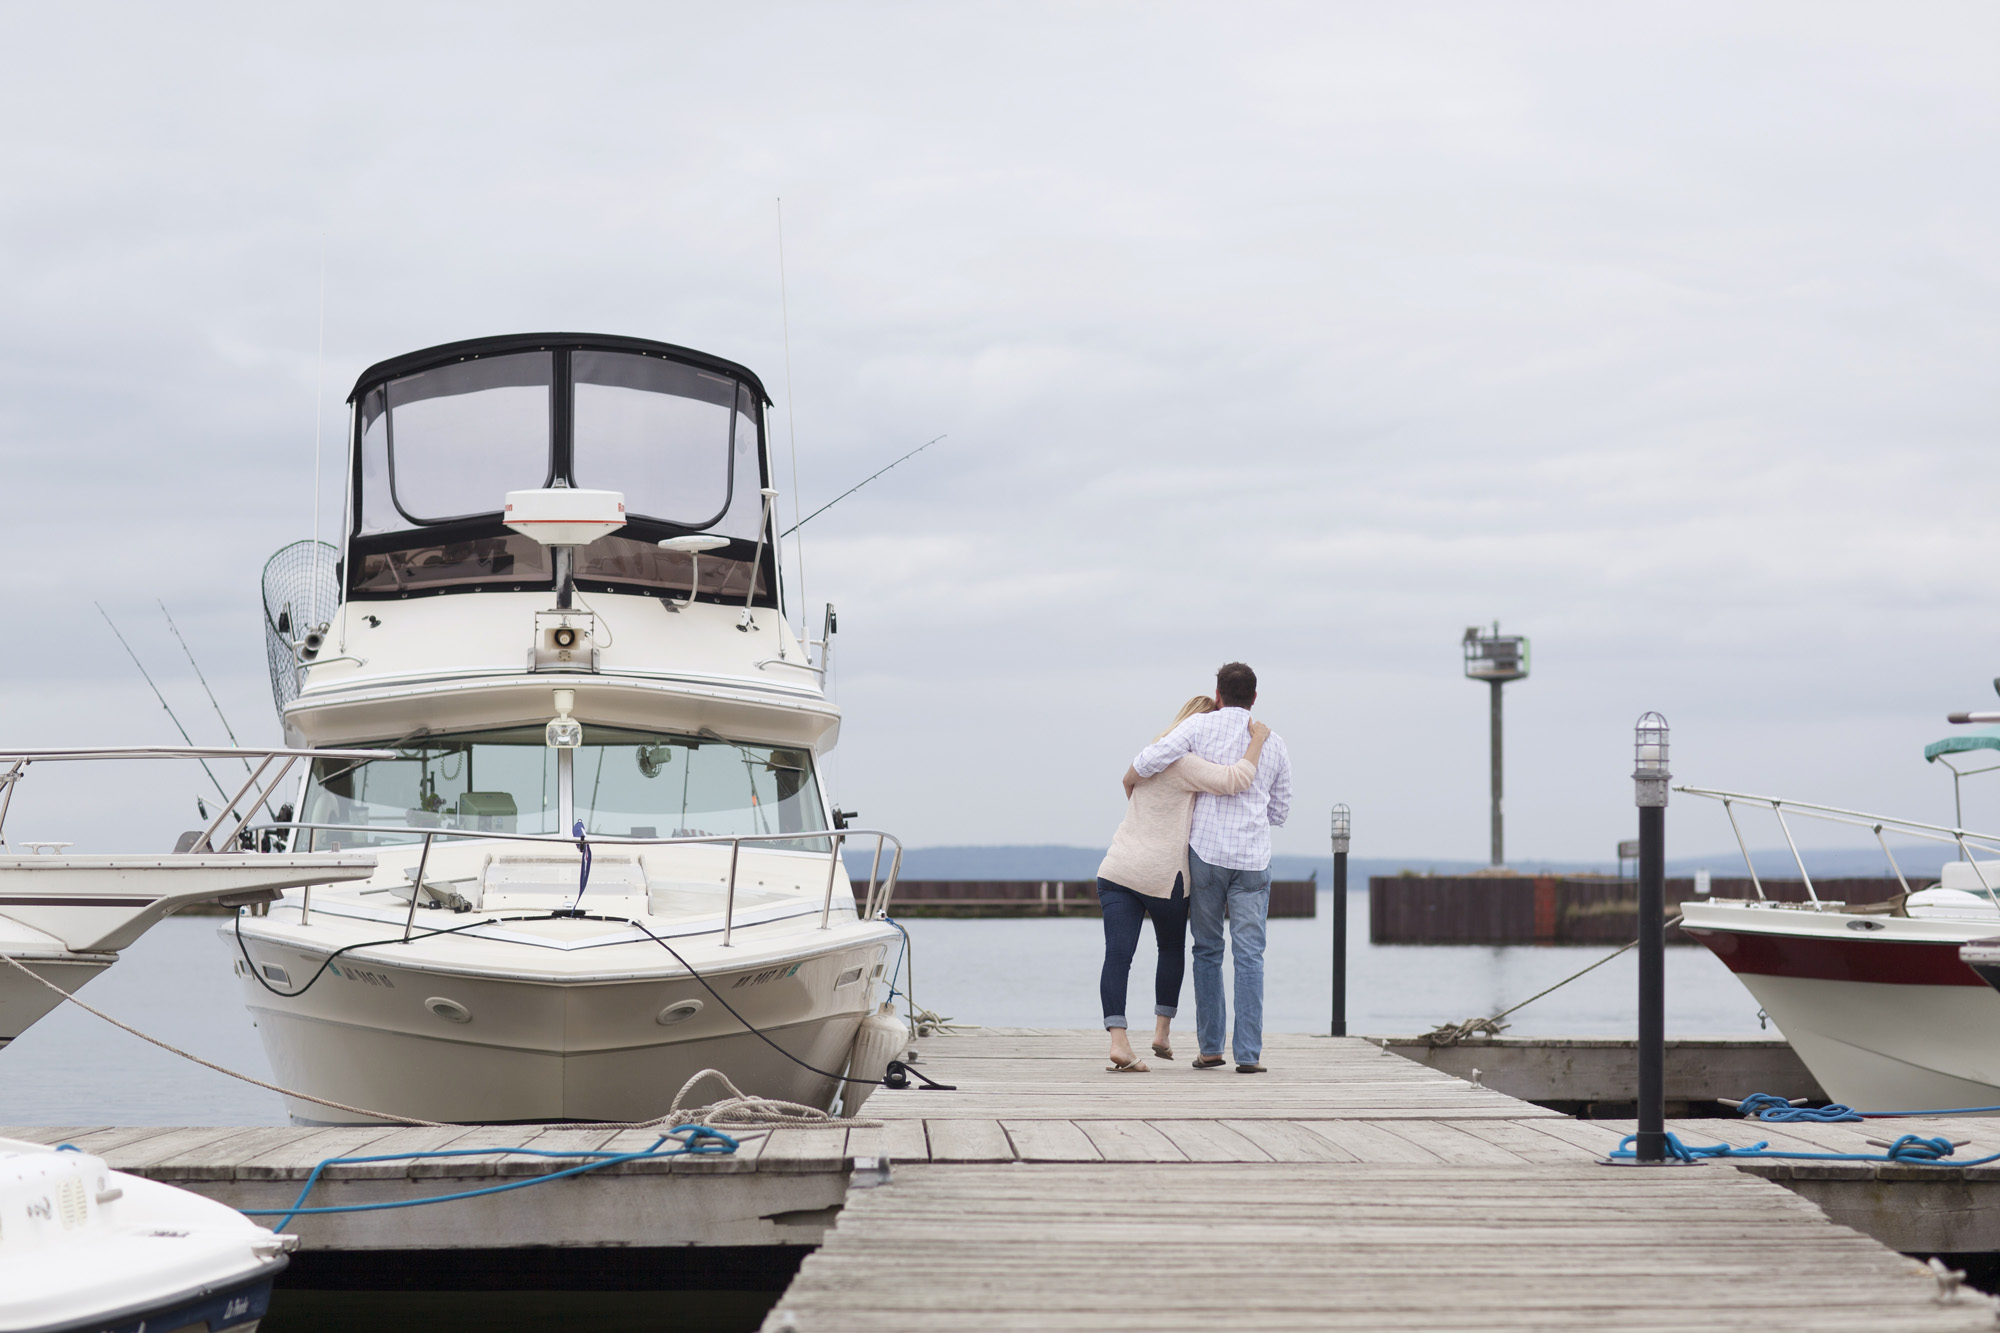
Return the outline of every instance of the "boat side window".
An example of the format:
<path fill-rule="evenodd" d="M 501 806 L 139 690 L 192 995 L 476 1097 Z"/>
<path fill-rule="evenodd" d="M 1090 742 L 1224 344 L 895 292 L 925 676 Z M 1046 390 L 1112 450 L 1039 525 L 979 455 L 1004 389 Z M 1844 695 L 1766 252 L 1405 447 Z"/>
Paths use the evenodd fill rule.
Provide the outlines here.
<path fill-rule="evenodd" d="M 711 527 L 716 534 L 756 542 L 762 516 L 760 451 L 755 397 L 747 387 L 739 387 L 732 441 L 734 454 L 732 495 L 727 512 Z"/>
<path fill-rule="evenodd" d="M 365 395 L 361 404 L 362 511 L 360 529 L 364 536 L 498 512 L 506 491 L 547 485 L 552 465 L 553 356 L 536 351 L 467 361 L 395 379 Z"/>
<path fill-rule="evenodd" d="M 748 399 L 747 391 L 731 377 L 655 357 L 604 351 L 578 351 L 572 354 L 573 402 L 572 480 L 576 486 L 621 490 L 625 495 L 628 514 L 695 529 L 711 528 L 731 510 L 732 481 L 756 491 L 758 471 L 754 415 L 732 409 Z"/>
<path fill-rule="evenodd" d="M 629 586 L 660 589 L 682 596 L 691 588 L 696 563 L 688 553 L 661 548 L 658 544 L 614 535 L 592 543 L 578 553 L 576 576 L 580 585 L 589 588 L 596 582 L 611 587 Z M 740 603 L 748 592 L 754 548 L 745 547 L 739 557 L 729 548 L 706 554 L 699 560 L 700 592 L 704 597 Z M 756 562 L 756 605 L 771 605 L 770 585 L 772 558 L 767 548 Z"/>
<path fill-rule="evenodd" d="M 484 585 L 506 582 L 545 584 L 553 577 L 546 547 L 528 537 L 510 533 L 500 536 L 409 547 L 390 551 L 357 553 L 352 591 L 364 594 L 393 594 L 434 590 L 455 586 Z M 704 586 L 711 581 L 704 569 Z"/>

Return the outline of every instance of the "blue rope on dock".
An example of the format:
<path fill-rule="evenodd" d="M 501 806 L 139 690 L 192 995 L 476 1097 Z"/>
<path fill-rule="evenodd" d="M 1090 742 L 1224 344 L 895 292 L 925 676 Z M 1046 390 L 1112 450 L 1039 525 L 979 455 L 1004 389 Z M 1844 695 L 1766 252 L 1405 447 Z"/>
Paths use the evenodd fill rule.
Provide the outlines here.
<path fill-rule="evenodd" d="M 2000 1106 L 1965 1107 L 1915 1111 L 1862 1112 L 1837 1102 L 1818 1108 L 1793 1106 L 1787 1099 L 1770 1094 L 1752 1093 L 1737 1104 L 1738 1111 L 1745 1117 L 1772 1123 L 1799 1122 L 1833 1123 L 1878 1118 L 1901 1118 L 2000 1113 Z"/>
<path fill-rule="evenodd" d="M 1793 1106 L 1787 1099 L 1770 1094 L 1754 1093 L 1739 1102 L 1738 1109 L 1742 1116 L 1772 1123 L 1831 1123 L 1861 1121 L 1864 1116 L 1846 1105 L 1835 1103 L 1819 1108 Z"/>
<path fill-rule="evenodd" d="M 281 1215 L 271 1229 L 281 1232 L 296 1216 L 374 1211 L 430 1205 L 501 1193 L 587 1173 L 626 1162 L 689 1155 L 731 1154 L 739 1150 L 739 1140 L 718 1130 L 699 1124 L 674 1127 L 644 1150 L 614 1153 L 603 1150 L 550 1150 L 526 1148 L 477 1148 L 326 1158 L 315 1166 L 290 1209 L 240 1209 L 249 1216 Z M 327 1168 L 338 1165 L 501 1154 L 527 1155 L 551 1158 L 595 1158 L 573 1167 L 504 1184 L 417 1199 L 346 1205 L 305 1207 L 305 1202 Z M 677 1145 L 662 1152 L 662 1145 L 672 1141 Z"/>
<path fill-rule="evenodd" d="M 1901 1135 L 1882 1153 L 1807 1152 L 1770 1150 L 1768 1140 L 1740 1148 L 1725 1143 L 1710 1145 L 1686 1145 L 1672 1132 L 1665 1134 L 1667 1154 L 1682 1163 L 1721 1158 L 1748 1158 L 1870 1162 L 1885 1162 L 1908 1165 L 1936 1164 L 1963 1167 L 1986 1164 L 2000 1159 L 2000 1153 L 1981 1158 L 1946 1162 L 1954 1151 L 1954 1144 L 1947 1138 Z M 1637 1134 L 1625 1136 L 1608 1156 L 1612 1158 L 1633 1158 Z"/>

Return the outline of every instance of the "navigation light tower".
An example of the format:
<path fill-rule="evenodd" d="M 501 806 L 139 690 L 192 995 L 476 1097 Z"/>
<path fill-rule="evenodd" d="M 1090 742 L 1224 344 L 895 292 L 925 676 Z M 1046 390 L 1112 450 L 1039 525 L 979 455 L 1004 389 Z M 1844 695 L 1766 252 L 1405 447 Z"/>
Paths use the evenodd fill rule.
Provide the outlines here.
<path fill-rule="evenodd" d="M 1491 845 L 1491 865 L 1496 868 L 1504 865 L 1503 812 L 1503 754 L 1502 687 L 1509 682 L 1525 678 L 1529 673 L 1529 640 L 1522 636 L 1501 636 L 1497 619 L 1490 634 L 1477 625 L 1466 629 L 1462 639 L 1465 675 L 1470 679 L 1488 683 L 1490 690 Z"/>

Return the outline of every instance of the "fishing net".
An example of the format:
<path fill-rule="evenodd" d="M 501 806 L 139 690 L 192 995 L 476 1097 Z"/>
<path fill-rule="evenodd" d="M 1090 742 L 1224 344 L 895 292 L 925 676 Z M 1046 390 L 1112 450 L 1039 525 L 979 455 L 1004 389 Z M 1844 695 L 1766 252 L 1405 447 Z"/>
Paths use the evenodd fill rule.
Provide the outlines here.
<path fill-rule="evenodd" d="M 275 705 L 282 721 L 284 707 L 300 693 L 296 645 L 308 630 L 331 618 L 340 597 L 336 575 L 337 549 L 328 543 L 302 539 L 280 548 L 267 562 L 261 575 L 267 660 Z"/>

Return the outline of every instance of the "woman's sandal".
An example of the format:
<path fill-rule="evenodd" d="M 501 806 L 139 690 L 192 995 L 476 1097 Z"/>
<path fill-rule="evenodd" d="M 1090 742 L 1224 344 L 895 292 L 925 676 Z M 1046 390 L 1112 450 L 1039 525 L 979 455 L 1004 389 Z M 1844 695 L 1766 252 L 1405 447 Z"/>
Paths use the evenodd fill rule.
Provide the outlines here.
<path fill-rule="evenodd" d="M 1150 1068 L 1142 1061 L 1136 1058 L 1125 1062 L 1115 1062 L 1107 1066 L 1107 1072 L 1138 1073 L 1150 1072 Z"/>
<path fill-rule="evenodd" d="M 1160 1042 L 1153 1042 L 1151 1048 L 1154 1055 L 1159 1058 L 1171 1062 L 1174 1058 L 1171 1046 Z"/>

